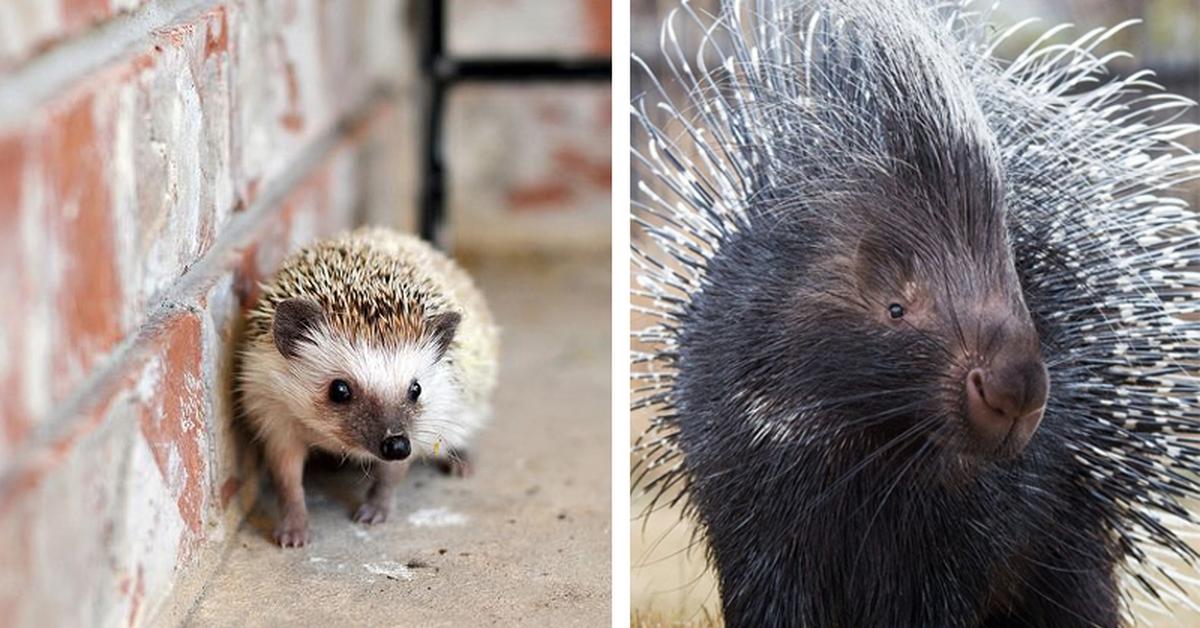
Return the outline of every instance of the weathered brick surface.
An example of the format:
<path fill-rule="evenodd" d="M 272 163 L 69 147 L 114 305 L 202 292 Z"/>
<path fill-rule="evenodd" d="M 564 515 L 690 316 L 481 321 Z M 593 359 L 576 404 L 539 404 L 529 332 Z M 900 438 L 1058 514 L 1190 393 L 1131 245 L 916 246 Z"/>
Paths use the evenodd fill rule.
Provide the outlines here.
<path fill-rule="evenodd" d="M 221 525 L 233 497 L 257 476 L 257 466 L 244 464 L 251 455 L 231 410 L 232 367 L 240 316 L 254 295 L 235 289 L 239 283 L 253 284 L 269 273 L 288 252 L 318 236 L 347 227 L 358 202 L 355 187 L 361 154 L 354 145 L 345 145 L 280 203 L 279 210 L 256 226 L 249 246 L 228 257 L 228 267 L 150 323 L 119 368 L 71 426 L 36 455 L 8 473 L 0 490 L 0 611 L 17 625 L 108 625 L 147 619 L 160 609 L 179 570 L 186 569 L 201 543 L 221 541 L 229 530 Z"/>
<path fill-rule="evenodd" d="M 159 592 L 181 553 L 186 554 L 202 536 L 201 517 L 204 504 L 204 435 L 197 420 L 207 401 L 200 318 L 185 310 L 165 319 L 146 340 L 146 348 L 126 364 L 107 392 L 86 408 L 71 433 L 52 445 L 34 464 L 20 470 L 19 486 L 9 491 L 0 504 L 0 536 L 24 540 L 18 545 L 0 545 L 0 561 L 10 579 L 0 590 L 11 595 L 7 617 L 18 625 L 82 625 L 113 624 L 116 617 L 135 619 L 146 591 Z"/>
<path fill-rule="evenodd" d="M 285 254 L 312 240 L 366 219 L 412 229 L 417 186 L 418 91 L 412 88 L 414 48 L 400 29 L 407 0 L 196 0 L 13 0 L 0 5 L 0 316 L 0 625 L 134 625 L 177 616 L 172 590 L 192 587 L 181 575 L 202 572 L 256 495 L 261 474 L 256 449 L 235 416 L 233 382 L 242 315 Z M 451 113 L 449 149 L 456 192 L 451 208 L 468 239 L 481 222 L 500 217 L 498 235 L 531 229 L 607 232 L 609 107 L 606 87 L 466 92 Z M 575 2 L 567 11 L 515 2 L 517 14 L 544 12 L 569 22 L 572 55 L 608 50 L 599 3 Z M 80 59 L 84 67 L 52 67 L 54 78 L 24 98 L 31 68 L 44 68 L 57 60 Z M 477 6 L 483 16 L 502 7 L 490 0 Z M 563 50 L 561 39 L 530 51 Z"/>
<path fill-rule="evenodd" d="M 287 173 L 302 148 L 337 124 L 364 95 L 371 81 L 358 62 L 366 44 L 358 40 L 355 29 L 367 27 L 335 12 L 338 3 L 311 1 L 222 3 L 187 21 L 154 32 L 139 49 L 39 108 L 21 127 L 0 131 L 0 169 L 14 193 L 5 195 L 0 219 L 13 226 L 0 236 L 13 263 L 0 270 L 0 292 L 21 295 L 21 311 L 13 311 L 0 335 L 0 386 L 19 392 L 8 404 L 0 452 L 11 446 L 76 386 L 115 345 L 145 320 L 148 309 L 212 244 L 234 209 L 252 203 L 258 191 Z"/>
<path fill-rule="evenodd" d="M 448 46 L 455 54 L 478 56 L 607 56 L 611 50 L 611 2 L 604 0 L 563 0 L 552 2 L 541 0 L 451 0 L 448 4 L 449 35 Z"/>
<path fill-rule="evenodd" d="M 375 185 L 384 138 L 395 140 L 396 104 L 370 95 L 397 81 L 401 71 L 385 62 L 399 35 L 399 21 L 380 26 L 378 16 L 397 14 L 400 0 L 354 2 L 244 0 L 200 3 L 203 8 L 146 32 L 117 57 L 83 72 L 0 130 L 0 301 L 0 605 L 0 625 L 119 625 L 151 622 L 165 607 L 175 582 L 224 540 L 258 490 L 257 454 L 234 415 L 234 366 L 242 315 L 284 255 L 315 238 L 346 228 L 362 217 L 368 186 L 380 206 L 393 189 Z M 136 3 L 70 3 L 81 10 L 68 20 L 47 20 L 40 41 L 71 47 L 70 39 Z M 5 90 L 4 62 L 39 53 L 45 43 L 0 48 L 0 90 Z M 0 8 L 1 29 L 15 12 L 51 9 L 20 2 Z"/>
<path fill-rule="evenodd" d="M 0 4 L 0 73 L 15 66 L 36 52 L 71 36 L 84 32 L 89 28 L 121 13 L 130 11 L 144 4 L 148 0 L 7 0 Z"/>
<path fill-rule="evenodd" d="M 609 84 L 602 82 L 565 85 L 544 82 L 528 86 L 463 85 L 454 89 L 446 125 L 449 170 L 451 231 L 455 248 L 512 252 L 605 249 L 610 241 L 611 103 Z M 611 52 L 611 3 L 606 1 L 572 0 L 545 3 L 538 0 L 451 0 L 448 4 L 448 47 L 453 55 L 485 57 L 608 57 Z"/>
<path fill-rule="evenodd" d="M 608 84 L 589 85 L 520 87 L 462 87 L 454 96 L 447 121 L 448 157 L 451 175 L 450 210 L 455 246 L 511 251 L 546 250 L 606 249 L 609 243 L 611 200 L 611 98 Z"/>

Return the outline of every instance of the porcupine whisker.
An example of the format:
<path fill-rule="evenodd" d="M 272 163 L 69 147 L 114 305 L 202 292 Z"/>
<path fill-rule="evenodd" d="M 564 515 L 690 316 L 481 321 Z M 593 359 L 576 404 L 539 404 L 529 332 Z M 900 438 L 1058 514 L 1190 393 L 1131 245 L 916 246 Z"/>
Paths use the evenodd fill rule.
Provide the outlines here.
<path fill-rule="evenodd" d="M 905 324 L 909 330 L 934 346 L 938 357 L 947 361 L 952 369 L 966 369 L 968 365 L 964 356 L 965 351 L 956 352 L 952 351 L 948 348 L 943 347 L 938 343 L 934 342 L 936 339 L 932 334 L 917 327 L 906 321 Z M 960 348 L 965 350 L 965 345 Z"/>
<path fill-rule="evenodd" d="M 968 342 L 956 309 L 950 307 L 949 312 L 949 317 L 960 351 L 967 353 L 970 346 Z M 948 271 L 943 265 L 941 269 L 942 275 L 942 281 L 940 285 L 948 296 L 950 292 L 950 281 L 947 275 Z M 980 333 L 978 325 L 982 325 L 982 319 L 977 320 L 976 338 L 980 338 Z"/>
<path fill-rule="evenodd" d="M 907 444 L 908 441 L 920 435 L 922 431 L 937 423 L 942 418 L 934 416 L 915 424 L 900 434 L 874 450 L 858 462 L 813 499 L 810 507 L 814 507 L 833 497 L 837 491 L 845 487 L 856 476 L 890 450 Z"/>
<path fill-rule="evenodd" d="M 679 506 L 679 500 L 683 498 L 689 484 L 687 478 L 680 478 L 685 484 L 681 486 L 676 494 L 668 499 L 669 489 L 665 487 L 658 491 L 654 492 L 653 497 L 641 511 L 648 517 L 651 514 L 665 510 L 673 509 Z M 683 473 L 674 473 L 668 478 L 676 478 Z"/>
<path fill-rule="evenodd" d="M 679 505 L 680 500 L 685 498 L 690 481 L 687 477 L 679 477 L 685 475 L 682 473 L 673 473 L 666 477 L 669 479 L 677 478 L 685 484 L 680 487 L 676 495 L 665 502 L 660 504 L 661 500 L 667 495 L 669 488 L 665 485 L 659 490 L 654 492 L 653 496 L 643 511 L 647 516 L 662 509 L 674 508 Z"/>
<path fill-rule="evenodd" d="M 1084 624 L 1096 625 L 1088 618 L 1083 616 L 1075 610 L 1067 606 L 1060 601 L 1055 599 L 1042 590 L 1036 583 L 1029 582 L 1025 576 L 1015 570 L 1011 570 L 1008 575 L 1024 585 L 1025 589 L 1031 591 L 1043 600 L 1051 604 L 1059 610 L 1067 613 Z"/>
<path fill-rule="evenodd" d="M 921 408 L 926 404 L 925 400 L 919 400 L 881 410 L 875 413 L 839 422 L 835 427 L 836 432 L 844 434 L 848 432 L 853 433 L 849 428 L 855 428 L 855 431 L 865 431 L 897 416 L 905 416 L 910 413 Z M 838 408 L 833 405 L 826 407 L 821 407 L 819 411 L 833 411 Z M 914 391 L 921 392 L 927 389 L 914 389 Z"/>
<path fill-rule="evenodd" d="M 884 490 L 882 496 L 877 500 L 878 504 L 862 535 L 862 540 L 852 562 L 854 569 L 851 578 L 857 573 L 859 562 L 862 557 L 862 553 L 875 522 L 889 498 L 899 485 L 905 474 L 919 462 L 924 454 L 933 445 L 929 442 L 925 442 L 916 453 L 902 464 L 891 484 Z M 859 510 L 866 505 L 866 500 L 858 506 Z"/>
<path fill-rule="evenodd" d="M 687 490 L 693 480 L 688 475 L 682 472 L 682 464 L 680 464 L 654 480 L 653 484 L 647 485 L 648 493 L 654 495 L 647 507 L 649 512 L 653 512 L 653 509 L 659 506 L 659 502 L 665 499 L 666 501 L 662 503 L 663 507 L 675 507 L 687 494 Z M 683 482 L 672 494 L 671 487 L 678 482 Z"/>
<path fill-rule="evenodd" d="M 676 519 L 668 528 L 643 551 L 643 559 L 636 562 L 637 568 L 645 568 L 671 560 L 679 556 L 684 555 L 694 546 L 691 542 L 683 547 L 652 560 L 645 559 L 657 553 L 662 543 L 666 541 L 678 527 L 685 524 L 685 519 Z M 645 534 L 646 530 L 644 526 L 641 533 Z"/>

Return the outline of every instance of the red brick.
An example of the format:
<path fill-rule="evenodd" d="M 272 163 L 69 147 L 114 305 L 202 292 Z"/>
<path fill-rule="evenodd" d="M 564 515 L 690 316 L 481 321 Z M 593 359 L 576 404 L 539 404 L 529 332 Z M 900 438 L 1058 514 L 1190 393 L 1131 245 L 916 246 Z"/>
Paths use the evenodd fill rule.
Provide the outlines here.
<path fill-rule="evenodd" d="M 0 286 L 20 304 L 49 304 L 49 316 L 35 322 L 24 317 L 31 309 L 9 313 L 0 305 L 0 320 L 9 325 L 0 335 L 0 353 L 20 357 L 23 338 L 30 324 L 44 327 L 52 345 L 38 352 L 50 356 L 44 368 L 32 355 L 31 371 L 18 376 L 0 372 L 0 393 L 5 393 L 4 419 L 0 420 L 0 440 L 13 446 L 40 417 L 24 408 L 21 378 L 50 382 L 38 407 L 64 400 L 97 364 L 143 320 L 157 293 L 176 279 L 211 246 L 233 205 L 230 109 L 232 102 L 227 8 L 221 6 L 160 32 L 123 59 L 98 71 L 35 111 L 27 124 L 0 137 L 0 183 L 7 192 L 0 201 L 0 260 L 7 271 L 0 271 Z M 189 70 L 196 89 L 189 94 L 177 90 L 178 77 Z M 183 114 L 173 99 L 191 99 Z M 123 104 L 131 93 L 136 107 Z M 25 190 L 27 180 L 37 187 Z"/>
<path fill-rule="evenodd" d="M 283 64 L 287 90 L 287 109 L 279 118 L 280 124 L 290 132 L 299 133 L 304 130 L 304 118 L 299 101 L 299 89 L 295 66 L 290 60 Z"/>
<path fill-rule="evenodd" d="M 219 20 L 219 26 L 211 21 L 207 26 L 204 53 L 205 58 L 209 58 L 216 54 L 222 54 L 229 51 L 229 27 L 226 8 L 222 6 L 213 9 L 213 13 L 217 15 Z"/>
<path fill-rule="evenodd" d="M 157 340 L 163 372 L 156 393 L 158 397 L 143 405 L 141 431 L 150 445 L 159 469 L 170 488 L 176 492 L 180 515 L 192 533 L 198 535 L 202 533 L 202 510 L 204 503 L 206 470 L 201 448 L 205 422 L 210 418 L 204 388 L 205 374 L 202 370 L 202 339 L 200 322 L 193 314 L 179 316 L 164 329 Z M 182 462 L 183 485 L 175 485 L 171 461 L 173 456 Z"/>
<path fill-rule="evenodd" d="M 612 3 L 607 0 L 583 0 L 587 22 L 588 42 L 587 51 L 599 56 L 606 56 L 611 54 L 612 31 Z"/>
<path fill-rule="evenodd" d="M 257 243 L 251 243 L 241 254 L 238 265 L 235 271 L 234 286 L 237 300 L 243 309 L 247 309 L 253 303 L 257 302 L 261 292 L 261 284 L 262 278 L 257 261 Z"/>
<path fill-rule="evenodd" d="M 0 71 L 8 70 L 55 45 L 64 41 L 116 16 L 117 11 L 109 0 L 5 0 L 4 4 L 9 6 L 3 18 L 16 21 L 6 33 L 19 35 L 16 40 L 7 42 L 0 56 Z M 136 4 L 142 4 L 147 0 L 141 0 Z"/>
<path fill-rule="evenodd" d="M 130 608 L 127 620 L 127 625 L 132 626 L 137 625 L 142 601 L 145 595 L 144 569 L 141 565 L 137 565 L 136 574 L 133 578 L 134 583 L 131 591 L 121 591 L 126 595 L 130 598 Z"/>
<path fill-rule="evenodd" d="M 78 442 L 93 432 L 97 426 L 103 424 L 116 398 L 117 391 L 130 382 L 126 373 L 109 387 L 99 401 L 79 414 L 70 427 L 34 451 L 29 451 L 20 465 L 0 477 L 0 521 L 12 515 L 12 509 L 20 506 L 30 493 L 35 492 L 49 475 L 70 455 L 76 451 Z M 131 364 L 141 365 L 140 361 Z"/>
<path fill-rule="evenodd" d="M 455 175 L 451 195 L 455 245 L 516 252 L 534 250 L 548 252 L 608 249 L 611 226 L 611 174 L 610 135 L 611 95 L 606 87 L 598 85 L 517 87 L 465 86 L 453 98 L 447 121 L 447 155 Z"/>
<path fill-rule="evenodd" d="M 41 476 L 18 501 L 8 503 L 0 517 L 0 538 L 25 538 L 26 551 L 6 554 L 0 547 L 0 573 L 13 572 L 25 575 L 15 589 L 21 592 L 4 618 L 18 625 L 114 625 L 129 616 L 146 590 L 139 567 L 146 561 L 156 564 L 154 590 L 160 597 L 164 590 L 163 576 L 173 573 L 183 527 L 160 480 L 155 478 L 154 463 L 144 444 L 130 448 L 131 441 L 141 439 L 128 402 L 134 397 L 124 391 L 96 430 L 77 433 L 78 443 L 53 468 L 43 467 Z M 153 493 L 141 488 L 148 480 L 160 487 Z"/>
<path fill-rule="evenodd" d="M 577 175 L 593 186 L 608 190 L 611 186 L 611 161 L 605 157 L 591 157 L 582 151 L 569 145 L 562 145 L 553 152 L 553 159 L 565 172 Z"/>
<path fill-rule="evenodd" d="M 559 181 L 549 181 L 544 183 L 516 185 L 507 193 L 507 200 L 514 210 L 520 211 L 534 209 L 565 209 L 567 205 L 573 196 L 572 186 Z"/>
<path fill-rule="evenodd" d="M 70 104 L 68 108 L 51 116 L 47 123 L 42 168 L 47 183 L 49 228 L 57 237 L 59 253 L 65 258 L 56 298 L 61 320 L 55 351 L 57 375 L 55 397 L 60 398 L 68 392 L 76 378 L 66 376 L 90 368 L 96 357 L 109 349 L 121 337 L 120 310 L 122 295 L 114 254 L 113 219 L 109 202 L 108 173 L 105 167 L 107 154 L 97 136 L 91 97 L 84 97 Z"/>
<path fill-rule="evenodd" d="M 0 302 L 0 351 L 6 355 L 8 363 L 0 366 L 0 442 L 17 440 L 26 433 L 29 422 L 26 406 L 23 402 L 22 378 L 23 368 L 19 362 L 18 335 L 27 313 L 21 304 L 28 303 L 29 291 L 22 268 L 20 233 L 20 207 L 25 159 L 24 139 L 16 134 L 0 138 L 0 190 L 5 191 L 0 196 L 0 292 L 9 296 Z"/>
<path fill-rule="evenodd" d="M 86 27 L 98 22 L 111 15 L 111 8 L 108 0 L 61 0 L 60 8 L 64 21 L 64 25 L 67 31 L 79 31 Z"/>
<path fill-rule="evenodd" d="M 448 3 L 448 46 L 455 54 L 495 56 L 585 56 L 607 55 L 611 50 L 611 3 L 604 0 L 557 0 L 550 2 L 543 0 L 455 0 Z"/>

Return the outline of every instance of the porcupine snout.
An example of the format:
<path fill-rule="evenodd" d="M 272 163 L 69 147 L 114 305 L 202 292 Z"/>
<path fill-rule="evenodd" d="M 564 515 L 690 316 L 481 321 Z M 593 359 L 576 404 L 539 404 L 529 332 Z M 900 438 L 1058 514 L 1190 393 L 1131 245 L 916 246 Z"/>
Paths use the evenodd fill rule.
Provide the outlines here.
<path fill-rule="evenodd" d="M 1042 420 L 1048 396 L 1048 375 L 1045 365 L 1037 351 L 1036 339 L 1020 337 L 1033 334 L 1032 330 L 1022 330 L 1012 342 L 1004 342 L 985 363 L 968 370 L 965 383 L 965 414 L 974 449 L 981 454 L 999 459 L 1010 458 L 1020 453 L 1032 438 Z"/>

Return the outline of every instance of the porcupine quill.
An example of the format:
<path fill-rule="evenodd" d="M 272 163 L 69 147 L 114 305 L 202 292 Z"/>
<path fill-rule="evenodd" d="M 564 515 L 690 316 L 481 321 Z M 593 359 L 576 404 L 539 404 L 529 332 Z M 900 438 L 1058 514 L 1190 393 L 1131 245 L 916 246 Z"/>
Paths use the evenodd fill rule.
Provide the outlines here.
<path fill-rule="evenodd" d="M 1183 587 L 1194 580 L 1163 560 L 1169 554 L 1193 568 L 1198 554 L 1187 542 L 1197 523 L 1184 502 L 1200 495 L 1198 355 L 1200 348 L 1200 225 L 1173 189 L 1200 174 L 1200 159 L 1178 141 L 1198 128 L 1180 119 L 1193 103 L 1156 85 L 1149 70 L 1114 78 L 1107 66 L 1125 52 L 1102 52 L 1113 35 L 1133 22 L 1091 31 L 1067 43 L 1052 43 L 1066 26 L 1050 28 L 1010 62 L 994 56 L 996 49 L 1033 20 L 994 32 L 984 15 L 963 4 L 762 1 L 726 4 L 716 16 L 701 15 L 685 2 L 662 26 L 663 79 L 636 57 L 652 88 L 633 101 L 633 117 L 645 139 L 632 150 L 640 174 L 634 206 L 638 310 L 651 320 L 633 335 L 645 350 L 634 353 L 634 409 L 651 413 L 650 427 L 636 445 L 635 485 L 652 496 L 648 512 L 668 501 L 681 501 L 709 540 L 728 622 L 731 607 L 743 616 L 836 620 L 837 605 L 801 601 L 753 602 L 737 588 L 771 570 L 787 581 L 789 556 L 744 556 L 750 540 L 778 540 L 772 524 L 789 530 L 802 524 L 770 519 L 782 511 L 818 526 L 820 519 L 783 495 L 769 501 L 754 490 L 784 475 L 823 493 L 791 495 L 826 504 L 839 490 L 877 476 L 876 515 L 906 497 L 913 509 L 960 500 L 979 509 L 963 520 L 985 526 L 998 518 L 973 491 L 985 485 L 1028 509 L 1010 517 L 1031 525 L 1067 502 L 1104 547 L 1124 576 L 1122 613 L 1188 601 Z M 1041 425 L 1016 459 L 957 464 L 960 451 L 936 444 L 920 449 L 921 459 L 861 456 L 852 409 L 832 397 L 838 378 L 805 386 L 806 369 L 774 373 L 782 357 L 807 351 L 787 346 L 788 320 L 823 324 L 808 302 L 791 296 L 838 280 L 831 268 L 863 268 L 851 225 L 873 227 L 872 219 L 918 235 L 928 223 L 958 236 L 986 233 L 993 208 L 1005 224 L 1002 238 L 900 255 L 951 260 L 945 276 L 911 270 L 930 283 L 930 319 L 951 310 L 954 325 L 975 315 L 943 306 L 984 291 L 971 275 L 981 251 L 1009 255 L 1050 382 Z M 970 626 L 1022 612 L 1020 585 L 988 591 L 967 583 L 946 595 L 970 611 L 954 620 Z M 839 287 L 837 329 L 847 338 L 865 328 L 863 346 L 892 358 L 895 332 L 876 331 L 841 294 L 871 291 Z M 951 371 L 970 359 L 959 341 L 934 343 L 925 332 L 929 350 L 881 366 Z M 843 457 L 849 473 L 823 484 L 813 477 L 817 457 Z M 915 434 L 954 431 L 962 414 L 948 409 L 933 427 L 902 423 Z M 832 342 L 813 335 L 824 354 L 792 359 L 820 372 L 820 358 L 840 359 Z M 986 566 L 1017 579 L 1033 577 L 1001 553 Z M 906 245 L 884 238 L 868 244 L 875 261 Z M 703 35 L 694 56 L 685 51 L 676 33 L 685 27 Z M 745 525 L 732 531 L 733 513 L 722 512 L 718 496 L 741 509 Z M 811 237 L 846 261 L 817 257 Z M 870 518 L 863 536 L 887 526 L 886 516 Z M 785 465 L 755 458 L 768 455 L 802 460 Z M 804 583 L 784 582 L 778 592 L 804 591 Z M 890 419 L 913 419 L 897 404 Z M 805 313 L 779 313 L 786 303 Z"/>

